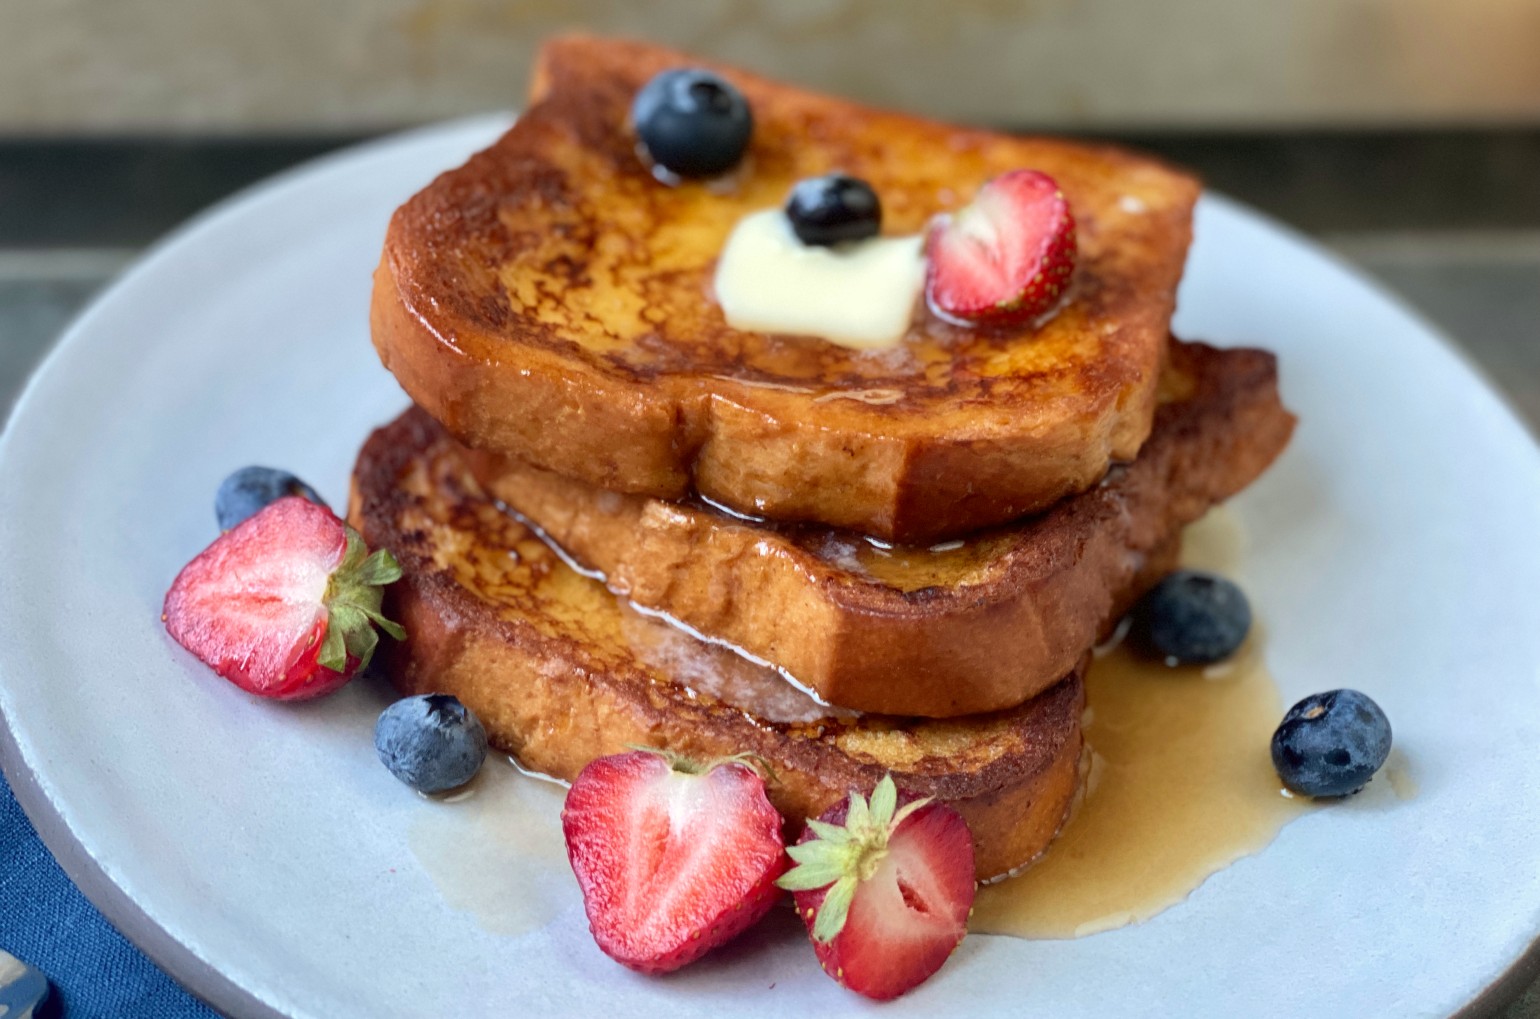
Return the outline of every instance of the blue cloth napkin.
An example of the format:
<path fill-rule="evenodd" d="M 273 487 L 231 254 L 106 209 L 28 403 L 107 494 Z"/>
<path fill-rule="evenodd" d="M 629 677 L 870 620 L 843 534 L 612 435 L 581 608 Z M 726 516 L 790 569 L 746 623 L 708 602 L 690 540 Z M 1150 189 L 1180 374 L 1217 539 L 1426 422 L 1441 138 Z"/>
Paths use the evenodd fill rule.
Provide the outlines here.
<path fill-rule="evenodd" d="M 76 889 L 40 841 L 7 784 L 0 778 L 0 913 L 0 948 L 43 972 L 53 986 L 49 1001 L 37 1014 L 37 1019 L 213 1019 L 217 1014 L 205 1004 L 192 997 L 132 945 Z"/>

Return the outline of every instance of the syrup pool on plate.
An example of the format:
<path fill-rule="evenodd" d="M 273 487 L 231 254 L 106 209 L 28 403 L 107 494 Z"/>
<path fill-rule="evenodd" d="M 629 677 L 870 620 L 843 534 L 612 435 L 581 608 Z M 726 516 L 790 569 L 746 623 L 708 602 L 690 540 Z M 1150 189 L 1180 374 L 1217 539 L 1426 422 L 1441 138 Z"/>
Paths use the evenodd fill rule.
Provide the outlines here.
<path fill-rule="evenodd" d="M 1316 805 L 1284 793 L 1270 762 L 1269 741 L 1285 707 L 1263 660 L 1260 626 L 1233 659 L 1207 668 L 1174 669 L 1141 660 L 1119 644 L 1100 649 L 1087 678 L 1085 787 L 1064 830 L 1042 858 L 1019 877 L 981 888 L 970 927 L 977 932 L 1045 939 L 1075 938 L 1145 920 L 1182 901 L 1211 874 L 1266 847 L 1286 823 Z M 471 913 L 488 932 L 514 936 L 538 928 L 581 902 L 567 863 L 559 822 L 564 788 L 492 758 L 470 788 L 429 801 L 410 831 L 410 848 L 451 907 Z M 1245 537 L 1233 515 L 1218 508 L 1184 534 L 1184 565 L 1236 577 L 1245 554 Z M 1400 800 L 1416 795 L 1416 783 L 1399 748 L 1385 767 L 1386 784 Z M 698 669 L 673 660 L 668 664 L 697 679 Z M 668 631 L 666 624 L 637 615 L 636 623 Z"/>
<path fill-rule="evenodd" d="M 1269 743 L 1285 707 L 1262 658 L 1262 635 L 1256 629 L 1233 659 L 1207 668 L 1171 668 L 1141 660 L 1119 644 L 1099 651 L 1087 677 L 1086 784 L 1063 832 L 1036 864 L 1018 877 L 980 889 L 971 926 L 974 931 L 1043 939 L 1074 938 L 1142 921 L 1182 901 L 1211 874 L 1267 846 L 1287 822 L 1313 808 L 1313 802 L 1285 794 L 1271 765 Z M 1232 515 L 1217 509 L 1184 535 L 1184 565 L 1234 576 L 1244 551 L 1244 537 Z"/>
<path fill-rule="evenodd" d="M 489 757 L 476 779 L 465 788 L 440 797 L 424 797 L 407 837 L 414 856 L 450 907 L 471 914 L 482 928 L 494 934 L 519 935 L 542 927 L 568 908 L 581 908 L 581 899 L 567 860 L 560 818 L 566 789 L 554 781 L 522 773 L 496 755 Z"/>

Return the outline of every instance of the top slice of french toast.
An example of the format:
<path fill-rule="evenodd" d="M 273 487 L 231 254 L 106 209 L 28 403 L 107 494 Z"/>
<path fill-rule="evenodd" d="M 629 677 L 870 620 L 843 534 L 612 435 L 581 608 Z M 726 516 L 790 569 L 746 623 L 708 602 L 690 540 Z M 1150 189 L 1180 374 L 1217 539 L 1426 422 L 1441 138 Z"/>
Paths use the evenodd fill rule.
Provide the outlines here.
<path fill-rule="evenodd" d="M 1148 434 L 1198 184 L 1153 160 L 1106 146 L 999 135 L 861 107 L 641 43 L 574 36 L 549 43 L 540 54 L 531 107 L 505 136 L 410 199 L 392 218 L 376 279 L 371 321 L 376 348 L 408 393 L 462 441 L 613 490 L 678 499 L 693 490 L 736 511 L 773 519 L 814 521 L 908 542 L 942 538 L 1023 515 L 1097 482 L 1111 461 L 1132 459 Z M 1068 296 L 1055 315 L 1034 325 L 994 332 L 948 324 L 921 308 L 900 346 L 862 353 L 820 339 L 733 330 L 727 325 L 710 284 L 729 231 L 747 214 L 781 205 L 794 181 L 836 169 L 866 179 L 882 198 L 884 234 L 917 234 L 933 216 L 966 205 L 982 182 L 1020 167 L 1040 170 L 1057 180 L 1075 218 L 1080 253 Z M 654 178 L 627 120 L 636 91 L 660 70 L 682 66 L 708 66 L 738 86 L 752 107 L 755 125 L 747 156 L 727 180 L 669 186 Z"/>

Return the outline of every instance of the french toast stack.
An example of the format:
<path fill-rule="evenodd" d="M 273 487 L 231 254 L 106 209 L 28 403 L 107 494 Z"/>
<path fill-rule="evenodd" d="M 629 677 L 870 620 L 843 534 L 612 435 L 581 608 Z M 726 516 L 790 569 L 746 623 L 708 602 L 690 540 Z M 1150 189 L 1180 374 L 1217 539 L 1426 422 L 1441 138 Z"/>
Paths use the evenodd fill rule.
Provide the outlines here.
<path fill-rule="evenodd" d="M 403 693 L 452 692 L 481 718 L 492 742 L 531 769 L 570 781 L 589 760 L 641 743 L 704 759 L 751 752 L 769 764 L 773 805 L 798 821 L 891 774 L 901 788 L 947 801 L 969 822 L 981 880 L 1027 865 L 1059 830 L 1080 783 L 1082 674 L 1093 646 L 1178 558 L 1183 527 L 1254 480 L 1286 445 L 1295 419 L 1280 405 L 1272 355 L 1179 342 L 1168 335 L 1199 185 L 1185 174 L 1114 148 L 985 133 L 858 107 L 647 45 L 579 37 L 555 41 L 542 50 L 529 109 L 504 137 L 409 200 L 390 222 L 370 315 L 376 349 L 416 405 L 370 438 L 360 454 L 349 516 L 370 546 L 390 549 L 406 576 L 388 590 L 386 610 L 410 635 L 380 658 Z M 1073 210 L 1079 253 L 1068 295 L 1050 316 L 1010 329 L 970 327 L 920 312 L 901 344 L 877 351 L 729 326 L 712 290 L 713 269 L 735 223 L 780 204 L 796 181 L 837 169 L 868 181 L 883 200 L 883 234 L 912 234 L 968 201 L 983 182 L 1026 166 L 1052 176 Z M 723 181 L 661 182 L 639 155 L 627 113 L 638 90 L 661 70 L 704 65 L 732 81 L 753 106 L 754 133 L 742 165 Z"/>

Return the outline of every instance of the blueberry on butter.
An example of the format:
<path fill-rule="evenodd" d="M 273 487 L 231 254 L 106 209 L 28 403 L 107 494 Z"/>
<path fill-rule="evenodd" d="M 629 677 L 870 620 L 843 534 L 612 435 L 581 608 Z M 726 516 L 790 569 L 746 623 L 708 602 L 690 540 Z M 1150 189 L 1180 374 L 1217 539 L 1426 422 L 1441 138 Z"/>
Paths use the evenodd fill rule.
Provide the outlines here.
<path fill-rule="evenodd" d="M 1243 643 L 1251 627 L 1252 615 L 1247 598 L 1237 585 L 1227 579 L 1201 571 L 1183 570 L 1168 575 L 1146 594 L 1133 609 L 1128 639 L 1136 650 L 1172 665 L 1198 665 L 1215 663 L 1231 656 Z"/>
<path fill-rule="evenodd" d="M 215 506 L 217 522 L 221 531 L 228 531 L 276 500 L 286 496 L 297 495 L 325 508 L 327 504 L 313 488 L 289 472 L 262 466 L 248 466 L 235 471 L 222 482 L 216 494 Z"/>
<path fill-rule="evenodd" d="M 455 696 L 444 694 L 429 694 L 404 698 L 387 707 L 379 717 L 375 730 L 375 747 L 380 760 L 400 780 L 418 791 L 430 793 L 453 789 L 470 781 L 481 767 L 487 752 L 487 739 L 482 723 Z"/>
<path fill-rule="evenodd" d="M 1270 747 L 1273 762 L 1283 784 L 1296 793 L 1317 797 L 1345 796 L 1362 788 L 1387 760 L 1392 744 L 1392 730 L 1386 715 L 1373 699 L 1353 689 L 1340 689 L 1308 696 L 1290 708 L 1273 736 Z"/>
<path fill-rule="evenodd" d="M 791 191 L 784 209 L 794 233 L 806 245 L 828 246 L 878 236 L 881 224 L 881 207 L 877 194 L 866 181 L 844 174 L 832 173 L 799 181 Z"/>
<path fill-rule="evenodd" d="M 677 68 L 660 72 L 638 91 L 631 108 L 631 121 L 647 154 L 656 165 L 677 176 L 688 178 L 710 178 L 727 172 L 742 159 L 753 131 L 753 119 L 749 104 L 740 91 L 722 77 L 703 69 Z"/>

